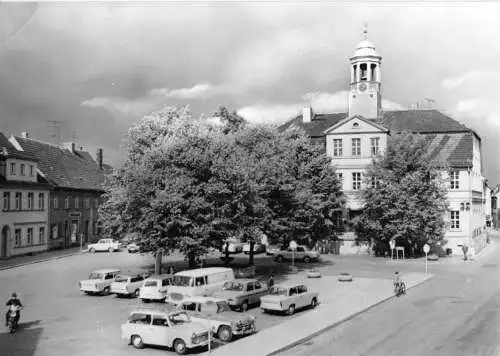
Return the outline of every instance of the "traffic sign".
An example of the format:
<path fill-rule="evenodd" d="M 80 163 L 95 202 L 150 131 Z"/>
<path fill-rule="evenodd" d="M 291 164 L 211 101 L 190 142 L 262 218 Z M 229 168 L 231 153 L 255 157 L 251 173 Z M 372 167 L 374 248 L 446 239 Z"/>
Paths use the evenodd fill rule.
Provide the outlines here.
<path fill-rule="evenodd" d="M 292 240 L 291 242 L 290 240 L 289 246 L 292 250 L 296 250 L 297 248 L 297 244 L 296 242 Z"/>
<path fill-rule="evenodd" d="M 389 245 L 390 243 L 390 248 L 393 249 L 395 248 L 395 240 L 390 240 Z"/>
<path fill-rule="evenodd" d="M 430 249 L 430 246 L 427 244 L 426 243 L 423 247 L 423 249 L 426 254 L 429 253 Z"/>

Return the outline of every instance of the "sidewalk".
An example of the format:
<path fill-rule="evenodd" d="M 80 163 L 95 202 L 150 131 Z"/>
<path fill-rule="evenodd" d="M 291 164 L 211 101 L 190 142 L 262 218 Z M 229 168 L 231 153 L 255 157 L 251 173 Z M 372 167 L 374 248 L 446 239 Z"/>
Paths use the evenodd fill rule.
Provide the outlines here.
<path fill-rule="evenodd" d="M 270 355 L 278 352 L 282 352 L 320 333 L 352 318 L 369 309 L 393 297 L 392 280 L 388 279 L 356 278 L 353 282 L 347 283 L 338 282 L 336 277 L 324 277 L 316 280 L 308 279 L 307 284 L 311 290 L 319 291 L 320 304 L 316 309 L 272 327 L 258 332 L 251 336 L 240 339 L 216 349 L 212 352 L 212 356 L 239 356 Z M 433 277 L 420 273 L 410 273 L 402 276 L 407 285 L 407 288 L 411 288 Z M 329 296 L 326 290 L 330 291 Z"/>
<path fill-rule="evenodd" d="M 69 249 L 48 251 L 43 252 L 33 255 L 29 255 L 15 256 L 8 259 L 0 259 L 0 271 L 14 268 L 26 265 L 48 261 L 70 256 L 81 253 L 80 251 L 80 247 L 67 248 Z"/>

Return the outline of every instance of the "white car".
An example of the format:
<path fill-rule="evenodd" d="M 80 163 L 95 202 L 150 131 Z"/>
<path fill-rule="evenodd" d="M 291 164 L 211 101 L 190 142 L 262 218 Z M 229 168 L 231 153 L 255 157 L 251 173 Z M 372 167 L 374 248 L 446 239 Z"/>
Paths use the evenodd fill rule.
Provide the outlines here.
<path fill-rule="evenodd" d="M 177 307 L 187 313 L 194 322 L 203 324 L 206 328 L 211 330 L 222 342 L 230 342 L 234 335 L 248 335 L 256 332 L 256 317 L 250 314 L 237 312 L 233 311 L 225 299 L 210 297 L 205 297 L 198 296 L 194 297 L 186 297 Z"/>
<path fill-rule="evenodd" d="M 147 345 L 154 345 L 168 347 L 172 347 L 179 354 L 184 354 L 190 349 L 208 345 L 209 341 L 209 330 L 202 324 L 193 322 L 185 312 L 181 311 L 170 311 L 167 309 L 150 309 L 140 308 L 132 311 L 128 319 L 127 323 L 121 325 L 121 333 L 122 339 L 126 340 L 136 348 L 140 349 Z"/>
<path fill-rule="evenodd" d="M 309 249 L 305 246 L 299 245 L 294 252 L 291 248 L 285 250 L 276 252 L 274 255 L 277 262 L 290 261 L 293 259 L 296 261 L 303 261 L 307 263 L 311 261 L 315 261 L 319 260 L 320 256 L 319 251 Z"/>
<path fill-rule="evenodd" d="M 111 291 L 111 285 L 119 274 L 121 270 L 115 269 L 104 269 L 102 270 L 98 270 L 91 273 L 90 274 L 87 280 L 80 281 L 79 284 L 80 291 L 81 291 L 87 294 L 101 294 L 108 295 Z"/>
<path fill-rule="evenodd" d="M 285 312 L 289 315 L 293 315 L 296 310 L 308 307 L 315 308 L 318 303 L 318 292 L 309 291 L 305 284 L 299 283 L 285 283 L 287 284 L 276 285 L 271 288 L 268 295 L 260 298 L 261 302 L 260 307 L 263 312 L 275 311 L 276 312 Z"/>
<path fill-rule="evenodd" d="M 222 253 L 225 253 L 226 245 L 227 243 L 228 245 L 228 252 L 232 254 L 236 254 L 242 252 L 243 250 L 243 244 L 237 239 L 228 239 L 225 244 L 224 244 L 222 249 Z"/>
<path fill-rule="evenodd" d="M 149 277 L 145 280 L 140 288 L 139 297 L 143 303 L 147 303 L 151 301 L 157 301 L 161 302 L 165 301 L 167 294 L 167 286 L 171 285 L 173 275 L 167 274 L 163 274 L 161 275 L 153 275 Z"/>
<path fill-rule="evenodd" d="M 118 251 L 120 248 L 120 244 L 118 241 L 111 239 L 100 239 L 97 243 L 91 244 L 88 245 L 88 252 L 95 253 L 93 252 L 100 251 L 106 251 L 111 252 Z"/>
<path fill-rule="evenodd" d="M 253 249 L 254 254 L 255 254 L 267 251 L 266 250 L 266 246 L 263 244 L 259 243 L 255 243 Z M 243 245 L 243 251 L 245 254 L 249 254 L 250 252 L 250 245 L 249 243 L 245 243 L 247 244 Z"/>
<path fill-rule="evenodd" d="M 120 274 L 115 280 L 115 281 L 111 283 L 111 293 L 115 294 L 119 297 L 124 296 L 132 297 L 133 296 L 138 297 L 140 289 L 147 275 L 133 274 L 127 275 L 129 274 Z"/>

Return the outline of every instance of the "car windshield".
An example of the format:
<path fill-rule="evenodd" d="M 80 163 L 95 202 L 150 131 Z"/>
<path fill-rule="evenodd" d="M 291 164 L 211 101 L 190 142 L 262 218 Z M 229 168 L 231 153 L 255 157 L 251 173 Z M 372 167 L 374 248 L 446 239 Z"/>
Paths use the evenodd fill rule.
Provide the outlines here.
<path fill-rule="evenodd" d="M 242 283 L 236 282 L 227 281 L 224 285 L 224 290 L 233 291 L 242 291 L 244 290 L 244 286 Z"/>
<path fill-rule="evenodd" d="M 272 287 L 269 293 L 271 295 L 280 295 L 287 296 L 287 290 L 286 288 L 276 287 Z"/>
<path fill-rule="evenodd" d="M 145 281 L 144 286 L 147 287 L 153 287 L 157 286 L 157 281 L 153 280 L 149 281 Z"/>
<path fill-rule="evenodd" d="M 115 281 L 118 282 L 127 282 L 129 277 L 127 276 L 118 276 Z"/>
<path fill-rule="evenodd" d="M 88 279 L 102 279 L 102 274 L 100 273 L 93 272 L 91 273 L 90 274 Z"/>
<path fill-rule="evenodd" d="M 191 322 L 190 321 L 189 316 L 184 312 L 177 312 L 179 313 L 171 314 L 169 315 L 169 319 L 172 324 L 175 325 L 187 323 Z"/>
<path fill-rule="evenodd" d="M 173 277 L 172 284 L 173 286 L 177 286 L 186 287 L 190 286 L 191 281 L 192 277 L 188 276 L 176 275 Z"/>

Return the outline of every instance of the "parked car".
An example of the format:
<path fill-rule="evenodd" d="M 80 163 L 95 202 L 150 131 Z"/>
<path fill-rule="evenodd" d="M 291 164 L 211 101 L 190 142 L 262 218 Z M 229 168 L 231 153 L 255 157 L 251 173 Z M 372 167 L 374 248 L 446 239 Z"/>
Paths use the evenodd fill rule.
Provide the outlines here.
<path fill-rule="evenodd" d="M 91 272 L 87 280 L 80 281 L 79 284 L 80 291 L 81 291 L 87 294 L 101 294 L 108 295 L 111 291 L 111 285 L 119 274 L 121 270 L 115 269 L 104 269 Z"/>
<path fill-rule="evenodd" d="M 111 284 L 111 293 L 115 294 L 120 297 L 124 296 L 133 297 L 131 296 L 139 297 L 140 288 L 143 284 L 143 282 L 148 275 L 132 274 L 120 274 Z"/>
<path fill-rule="evenodd" d="M 221 341 L 228 342 L 232 340 L 234 335 L 245 335 L 253 333 L 257 330 L 255 324 L 256 318 L 250 314 L 244 313 L 239 313 L 232 311 L 229 305 L 224 299 L 209 297 L 190 297 L 185 299 L 178 306 L 178 308 L 186 311 L 193 321 L 201 323 L 214 332 Z"/>
<path fill-rule="evenodd" d="M 266 254 L 269 255 L 274 255 L 281 251 L 283 251 L 286 249 L 281 245 L 268 245 L 266 248 Z"/>
<path fill-rule="evenodd" d="M 138 308 L 132 311 L 126 323 L 121 325 L 121 335 L 122 339 L 126 340 L 136 348 L 140 349 L 147 345 L 153 345 L 173 348 L 177 353 L 182 355 L 191 349 L 208 345 L 209 341 L 209 331 L 204 324 L 193 322 L 186 312 L 178 310 Z"/>
<path fill-rule="evenodd" d="M 217 267 L 210 267 L 176 272 L 172 280 L 172 284 L 168 289 L 168 293 L 166 301 L 171 304 L 179 304 L 185 297 L 196 296 L 210 296 L 221 289 L 226 281 L 230 281 L 235 279 L 235 273 L 231 268 Z"/>
<path fill-rule="evenodd" d="M 275 311 L 278 312 L 285 312 L 290 315 L 294 314 L 296 310 L 309 306 L 315 308 L 318 303 L 318 293 L 309 291 L 305 285 L 306 284 L 297 283 L 293 284 L 283 284 L 272 287 L 269 292 L 269 295 L 261 297 L 261 303 L 260 307 L 263 312 Z"/>
<path fill-rule="evenodd" d="M 224 299 L 226 300 L 231 308 L 245 312 L 248 310 L 249 306 L 260 304 L 260 297 L 267 295 L 269 291 L 267 285 L 255 279 L 235 279 L 237 280 L 225 282 L 222 291 L 213 293 L 213 297 Z"/>
<path fill-rule="evenodd" d="M 301 260 L 305 262 L 309 262 L 311 261 L 318 260 L 320 256 L 319 252 L 315 250 L 311 250 L 304 246 L 300 244 L 294 252 L 291 248 L 275 253 L 275 257 L 276 261 L 281 262 L 287 260 L 292 260 L 292 257 L 297 261 Z"/>
<path fill-rule="evenodd" d="M 243 250 L 243 245 L 240 240 L 236 239 L 229 239 L 225 242 L 228 244 L 228 252 L 232 254 L 236 254 L 242 252 Z M 226 244 L 223 244 L 222 251 L 222 253 L 225 253 Z"/>
<path fill-rule="evenodd" d="M 139 291 L 139 297 L 143 302 L 147 303 L 151 301 L 157 301 L 161 302 L 165 301 L 167 294 L 167 286 L 171 285 L 173 275 L 169 274 L 163 274 L 159 275 L 153 275 L 145 279 Z"/>
<path fill-rule="evenodd" d="M 253 249 L 254 254 L 261 253 L 266 251 L 266 247 L 264 244 L 260 243 L 255 243 Z M 249 254 L 250 252 L 250 244 L 248 243 L 243 245 L 243 251 L 245 254 Z"/>
<path fill-rule="evenodd" d="M 126 246 L 128 253 L 138 253 L 142 252 L 141 246 L 134 242 L 132 242 Z"/>
<path fill-rule="evenodd" d="M 97 251 L 105 251 L 112 252 L 117 251 L 119 250 L 121 246 L 119 242 L 115 240 L 111 239 L 99 239 L 97 243 L 89 244 L 87 248 L 89 252 L 93 253 Z"/>

